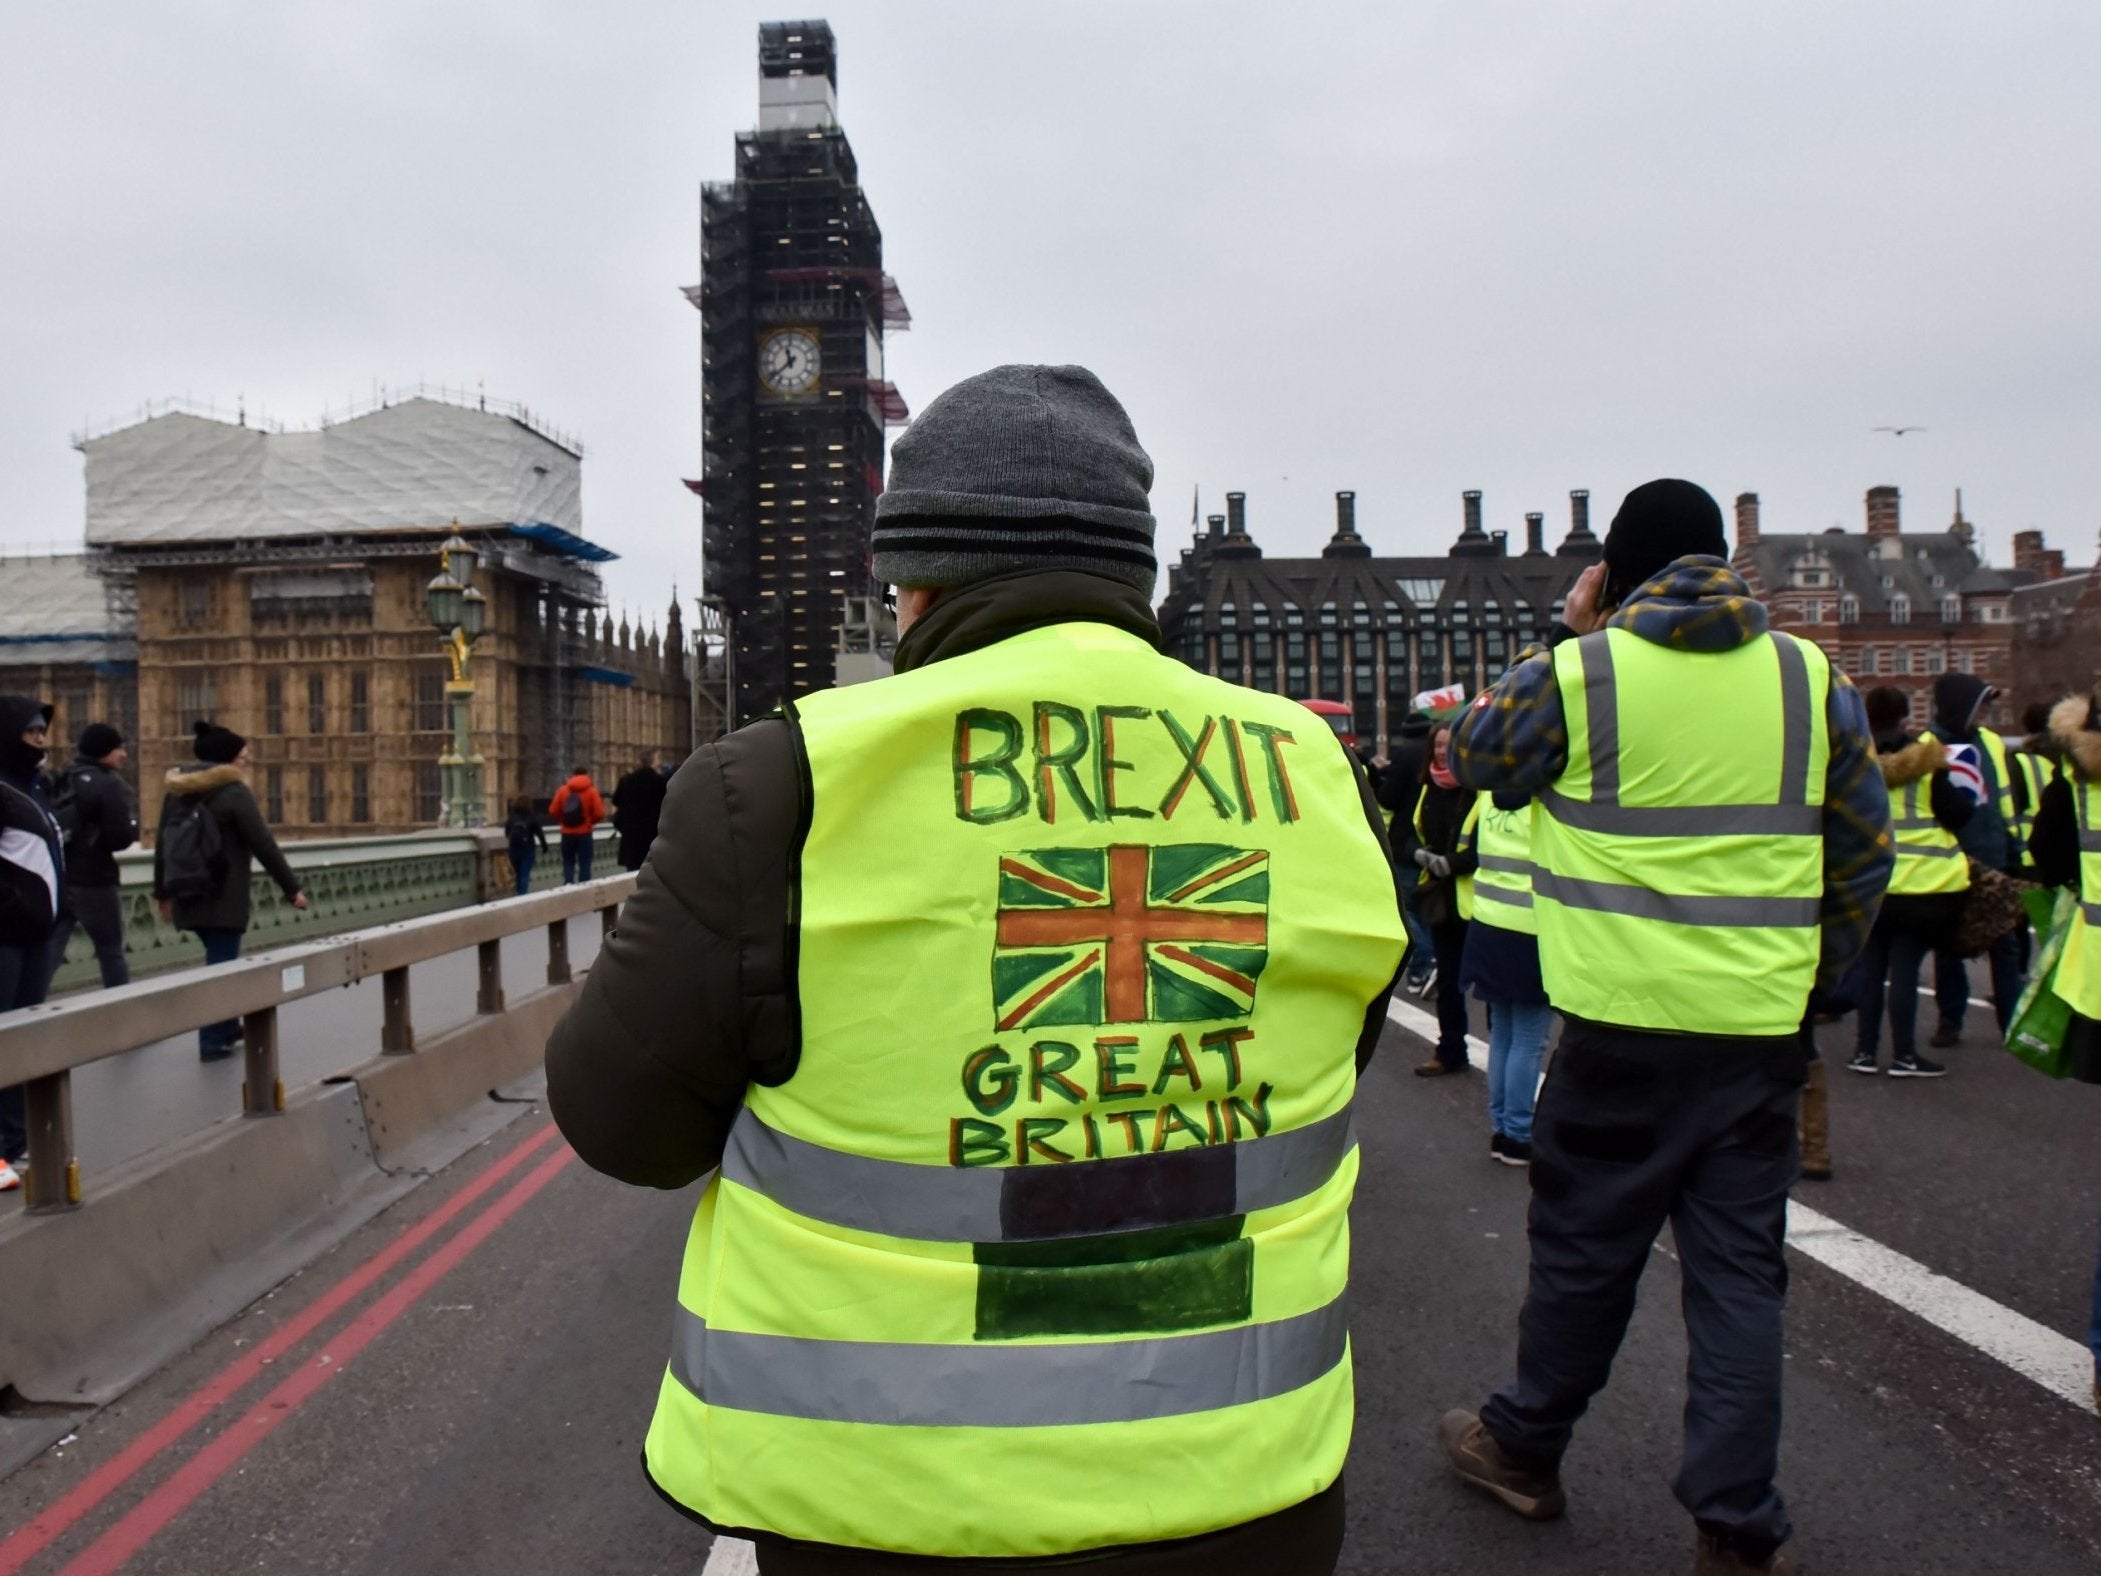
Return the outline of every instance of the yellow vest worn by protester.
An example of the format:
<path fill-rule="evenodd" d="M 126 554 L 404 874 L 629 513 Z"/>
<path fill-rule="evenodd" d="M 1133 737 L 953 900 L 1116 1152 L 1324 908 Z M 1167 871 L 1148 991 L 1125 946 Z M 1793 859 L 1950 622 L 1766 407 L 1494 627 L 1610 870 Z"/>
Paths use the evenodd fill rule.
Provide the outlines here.
<path fill-rule="evenodd" d="M 1475 875 L 1469 871 L 1455 877 L 1457 914 L 1461 920 L 1470 920 L 1475 914 Z M 1481 815 L 1481 805 L 1478 800 L 1470 807 L 1455 843 L 1455 852 L 1468 847 Z M 1412 817 L 1412 823 L 1418 844 L 1426 842 L 1423 814 L 1429 789 L 1427 782 L 1419 791 Z"/>
<path fill-rule="evenodd" d="M 1476 806 L 1478 871 L 1473 888 L 1473 917 L 1476 922 L 1524 934 L 1537 934 L 1533 885 L 1533 820 L 1537 807 L 1536 800 L 1515 811 L 1496 808 L 1491 793 L 1483 791 Z"/>
<path fill-rule="evenodd" d="M 2056 989 L 2066 1002 L 2087 1018 L 2101 1020 L 2101 785 L 2067 771 L 2065 780 L 2072 791 L 2079 833 L 2079 903 L 2058 966 Z"/>
<path fill-rule="evenodd" d="M 1969 866 L 1955 834 L 1945 829 L 1931 814 L 1931 772 L 1907 783 L 1892 795 L 1892 830 L 1896 845 L 1896 861 L 1887 891 L 1890 896 L 1955 893 L 1967 890 L 1970 885 Z"/>
<path fill-rule="evenodd" d="M 799 1069 L 779 1087 L 753 1087 L 695 1217 L 680 1282 L 674 1350 L 645 1452 L 656 1485 L 713 1524 L 826 1543 L 941 1556 L 1037 1556 L 1210 1533 L 1292 1507 L 1336 1480 L 1350 1439 L 1353 1399 L 1344 1305 L 1356 1148 L 1349 1126 L 1359 1032 L 1403 950 L 1393 883 L 1345 751 L 1296 702 L 1207 678 L 1107 625 L 1065 622 L 877 682 L 812 695 L 788 709 L 806 771 L 808 822 L 794 874 Z"/>
<path fill-rule="evenodd" d="M 2008 753 L 2007 758 L 2010 766 L 2009 777 L 2018 776 L 2024 789 L 2025 806 L 2015 805 L 2010 826 L 2016 840 L 2017 853 L 2024 855 L 2035 815 L 2040 805 L 2041 796 L 2052 774 L 2052 762 L 2044 757 L 2026 749 Z"/>
<path fill-rule="evenodd" d="M 1607 1024 L 1675 1033 L 1776 1037 L 1796 1033 L 1803 1020 L 1819 954 L 1823 865 L 1821 832 L 1828 755 L 1828 660 L 1813 644 L 1772 633 L 1720 653 L 1662 648 L 1623 628 L 1611 628 L 1556 646 L 1553 658 L 1569 736 L 1568 766 L 1540 798 L 1534 833 L 1535 903 L 1545 993 L 1565 1013 Z"/>

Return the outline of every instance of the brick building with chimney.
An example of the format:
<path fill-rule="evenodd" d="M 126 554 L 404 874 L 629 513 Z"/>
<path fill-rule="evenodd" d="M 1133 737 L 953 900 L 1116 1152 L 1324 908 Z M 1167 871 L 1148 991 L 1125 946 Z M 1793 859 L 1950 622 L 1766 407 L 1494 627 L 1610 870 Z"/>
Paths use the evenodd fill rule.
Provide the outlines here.
<path fill-rule="evenodd" d="M 2041 578 L 2013 593 L 2011 610 L 2013 667 L 2008 685 L 2012 695 L 2011 721 L 2033 703 L 2049 704 L 2069 694 L 2092 692 L 2101 682 L 2101 552 L 2089 569 L 2066 571 L 2061 551 L 2042 549 L 2040 531 L 2016 535 L 2017 564 L 2026 538 L 2031 563 Z"/>
<path fill-rule="evenodd" d="M 2064 576 L 2063 554 L 2046 548 L 2040 530 L 2015 535 L 2015 565 L 2006 569 L 1985 563 L 1957 494 L 1953 517 L 1945 529 L 1907 533 L 1902 527 L 1900 493 L 1895 486 L 1877 486 L 1866 492 L 1864 532 L 1764 533 L 1756 493 L 1737 496 L 1735 567 L 1771 612 L 1773 626 L 1815 641 L 1863 689 L 1887 684 L 1911 695 L 1915 721 L 1930 717 L 1932 683 L 1944 671 L 1974 673 L 2020 697 L 2015 657 L 2016 600 L 2024 590 Z M 2000 705 L 1997 721 L 2011 727 L 2019 708 Z"/>

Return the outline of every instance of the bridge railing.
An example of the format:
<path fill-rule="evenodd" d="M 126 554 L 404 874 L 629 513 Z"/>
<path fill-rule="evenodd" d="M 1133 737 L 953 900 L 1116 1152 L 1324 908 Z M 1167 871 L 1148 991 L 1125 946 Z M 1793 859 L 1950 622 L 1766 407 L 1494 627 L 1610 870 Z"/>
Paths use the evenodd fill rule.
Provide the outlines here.
<path fill-rule="evenodd" d="M 514 882 L 500 827 L 466 831 L 430 831 L 384 836 L 286 841 L 280 846 L 305 887 L 310 907 L 295 910 L 259 868 L 252 877 L 251 947 L 280 945 L 481 903 L 513 893 Z M 118 854 L 119 894 L 128 965 L 134 978 L 203 962 L 201 943 L 160 918 L 152 896 L 152 851 L 134 850 Z M 54 994 L 99 983 L 99 971 L 86 930 L 76 927 L 51 987 Z M 549 828 L 547 852 L 539 856 L 532 873 L 532 891 L 548 890 L 561 884 L 558 829 Z M 595 868 L 612 869 L 617 835 L 603 826 L 595 839 Z"/>
<path fill-rule="evenodd" d="M 76 1068 L 230 1018 L 240 1018 L 244 1032 L 243 1117 L 270 1118 L 286 1108 L 278 1051 L 278 1012 L 285 1004 L 374 977 L 381 981 L 383 1013 L 379 1053 L 405 1056 L 417 1050 L 409 967 L 473 947 L 478 953 L 477 1015 L 502 1014 L 506 1006 L 501 944 L 506 937 L 544 928 L 547 939 L 546 981 L 551 987 L 571 981 L 568 923 L 595 911 L 608 935 L 637 878 L 624 874 L 271 950 L 233 963 L 91 992 L 0 1015 L 0 1087 L 25 1086 L 29 1157 L 26 1206 L 35 1213 L 78 1207 L 84 1194 L 74 1144 L 71 1073 Z"/>

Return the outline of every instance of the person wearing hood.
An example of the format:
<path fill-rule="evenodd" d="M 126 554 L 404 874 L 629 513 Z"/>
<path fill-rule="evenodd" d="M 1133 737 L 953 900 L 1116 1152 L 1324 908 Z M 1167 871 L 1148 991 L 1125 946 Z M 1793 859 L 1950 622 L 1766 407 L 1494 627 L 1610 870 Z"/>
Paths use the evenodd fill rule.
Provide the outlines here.
<path fill-rule="evenodd" d="M 50 941 L 63 906 L 64 860 L 59 826 L 52 814 L 39 768 L 46 755 L 52 706 L 22 695 L 0 695 L 0 1014 L 43 1002 L 50 978 Z M 0 1192 L 20 1187 L 18 1166 L 27 1152 L 26 1098 L 22 1085 L 0 1089 Z"/>
<path fill-rule="evenodd" d="M 1908 727 L 1909 697 L 1885 685 L 1867 693 L 1866 706 L 1880 766 L 1891 800 L 1896 861 L 1889 888 L 1862 958 L 1855 1052 L 1847 1067 L 1854 1072 L 1873 1076 L 1879 1069 L 1879 1043 L 1886 988 L 1891 1041 L 1891 1077 L 1942 1077 L 1944 1065 L 1917 1054 L 1915 1039 L 1919 975 L 1925 955 L 1943 942 L 1959 919 L 1971 878 L 1958 838 L 1978 811 L 1974 801 L 1950 778 L 1945 747 L 1930 736 L 1913 736 Z"/>
<path fill-rule="evenodd" d="M 103 987 L 113 988 L 129 982 L 116 854 L 137 842 L 138 826 L 130 791 L 118 773 L 127 757 L 123 734 L 107 723 L 91 723 L 80 733 L 75 760 L 61 774 L 61 826 L 66 829 L 66 904 L 52 940 L 52 969 L 59 969 L 76 921 L 86 930 L 93 944 Z"/>
<path fill-rule="evenodd" d="M 2001 691 L 1972 674 L 1948 672 L 1934 681 L 1932 725 L 1920 738 L 1935 740 L 1945 747 L 1962 747 L 1970 767 L 1982 778 L 1982 789 L 1970 791 L 1977 807 L 1959 835 L 1963 852 L 1984 866 L 2009 875 L 2018 873 L 2023 852 L 2014 833 L 2017 819 L 2015 775 L 2003 737 L 1980 722 Z M 1946 945 L 1935 950 L 1935 997 L 1939 1022 L 1930 1044 L 1937 1049 L 1958 1044 L 1972 991 L 1965 960 Z M 1988 958 L 1997 1027 L 2003 1038 L 2024 983 L 2027 936 L 2025 924 L 2002 934 L 1989 945 Z"/>
<path fill-rule="evenodd" d="M 2073 1011 L 2065 1045 L 2071 1076 L 2084 1083 L 2101 1084 L 2101 684 L 2090 695 L 2066 697 L 2052 708 L 2048 718 L 2049 743 L 2062 766 L 2040 795 L 2031 833 L 2030 853 L 2037 877 L 2047 885 L 2070 887 L 2079 900 L 2057 969 L 2056 991 Z M 2101 1411 L 2101 1255 L 2096 1260 L 2088 1342 L 2095 1364 L 2093 1400 Z"/>
<path fill-rule="evenodd" d="M 560 831 L 564 885 L 592 880 L 593 836 L 596 826 L 606 817 L 606 807 L 587 770 L 579 765 L 550 801 L 549 815 Z"/>
<path fill-rule="evenodd" d="M 194 763 L 169 770 L 154 851 L 154 895 L 163 919 L 198 936 L 208 966 L 237 960 L 251 917 L 251 870 L 259 862 L 295 909 L 309 906 L 299 880 L 270 832 L 247 780 L 252 758 L 247 740 L 230 729 L 200 719 L 194 726 Z M 199 1059 L 212 1062 L 231 1056 L 242 1035 L 240 1021 L 229 1019 L 204 1027 L 199 1034 Z M 170 865 L 182 848 L 215 848 L 207 871 L 193 872 Z M 171 830 L 181 823 L 210 818 L 208 838 L 178 836 L 171 854 Z"/>
<path fill-rule="evenodd" d="M 1529 651 L 1458 723 L 1452 751 L 1455 775 L 1468 787 L 1537 798 L 1532 883 L 1543 987 L 1565 1024 L 1533 1121 L 1530 1281 L 1520 1319 L 1515 1377 L 1480 1410 L 1446 1413 L 1437 1438 L 1457 1476 L 1531 1519 L 1550 1519 L 1566 1509 L 1558 1468 L 1578 1420 L 1607 1380 L 1659 1232 L 1669 1222 L 1679 1255 L 1689 1353 L 1682 1464 L 1673 1489 L 1695 1522 L 1695 1572 L 1795 1572 L 1791 1522 L 1778 1485 L 1788 1193 L 1798 1174 L 1797 1103 L 1814 1047 L 1808 1024 L 1829 1002 L 1865 942 L 1893 865 L 1888 802 L 1858 692 L 1813 643 L 1771 631 L 1766 611 L 1730 567 L 1720 511 L 1704 488 L 1668 478 L 1634 489 L 1615 516 L 1601 562 L 1579 576 L 1550 649 Z"/>
<path fill-rule="evenodd" d="M 667 784 L 659 750 L 642 751 L 638 766 L 620 779 L 612 798 L 614 824 L 619 836 L 618 861 L 624 870 L 639 870 L 645 861 L 658 830 Z"/>

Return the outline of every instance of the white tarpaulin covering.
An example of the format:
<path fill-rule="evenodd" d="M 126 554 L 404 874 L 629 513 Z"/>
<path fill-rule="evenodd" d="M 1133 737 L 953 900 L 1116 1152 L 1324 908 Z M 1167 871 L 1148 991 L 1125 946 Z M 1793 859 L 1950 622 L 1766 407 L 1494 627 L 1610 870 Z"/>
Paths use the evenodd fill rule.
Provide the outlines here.
<path fill-rule="evenodd" d="M 455 519 L 464 527 L 548 524 L 582 535 L 580 462 L 576 455 L 506 415 L 425 399 L 411 399 L 317 431 L 273 433 L 182 413 L 165 414 L 81 444 L 86 457 L 86 540 L 91 546 L 444 529 Z"/>
<path fill-rule="evenodd" d="M 136 628 L 109 608 L 102 581 L 89 570 L 86 557 L 76 554 L 52 557 L 0 557 L 0 665 L 59 663 L 131 659 L 135 654 Z"/>

